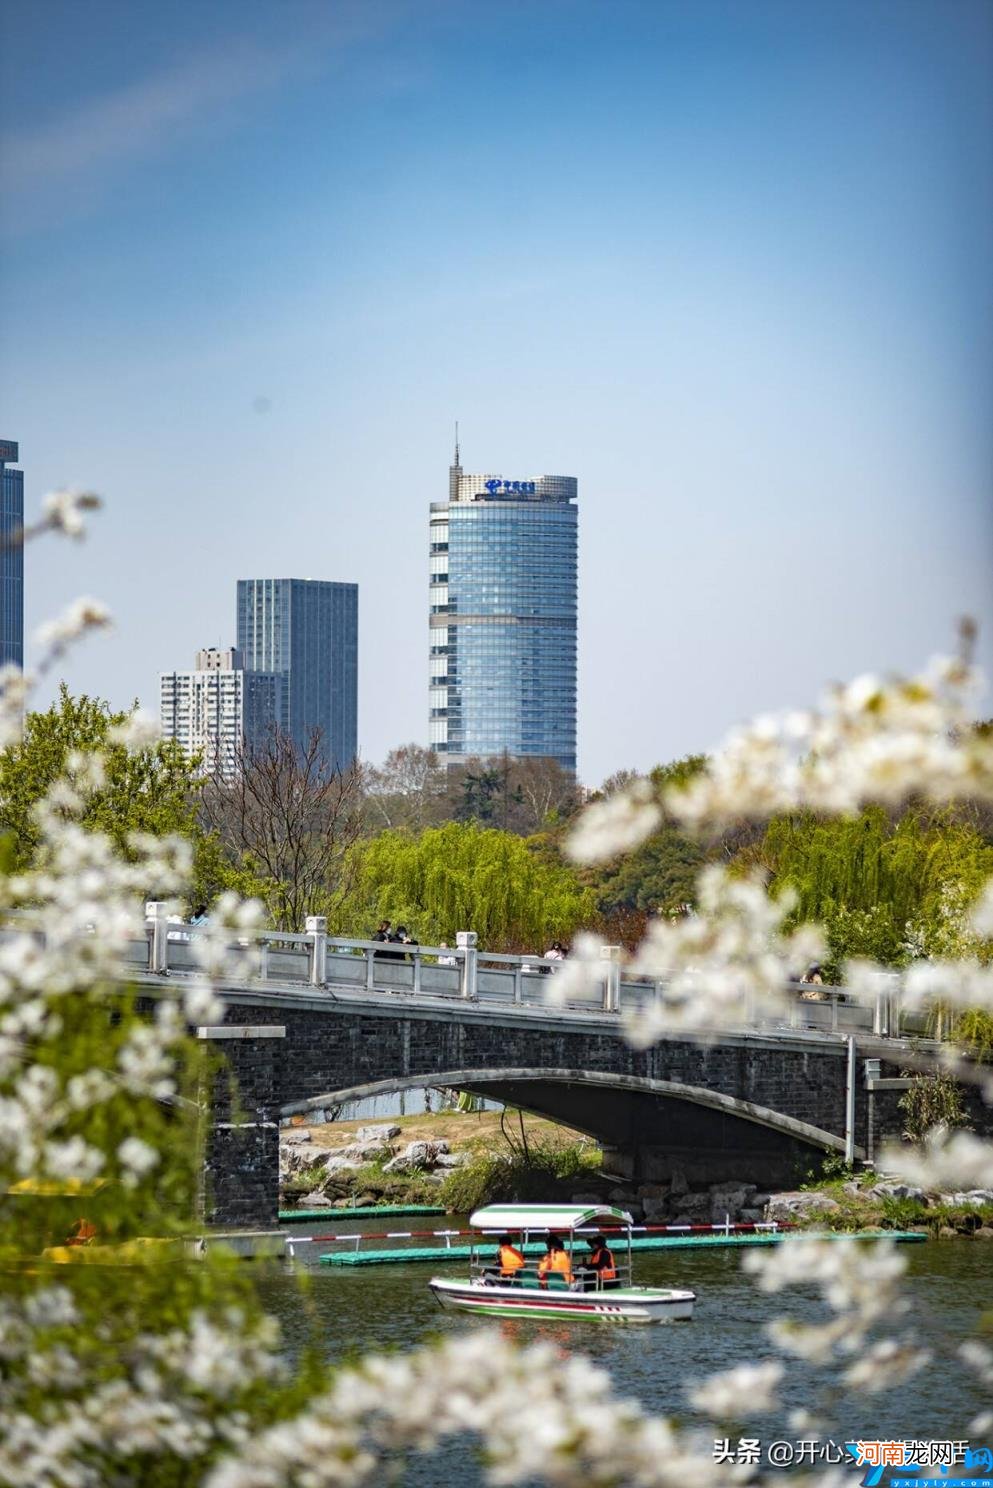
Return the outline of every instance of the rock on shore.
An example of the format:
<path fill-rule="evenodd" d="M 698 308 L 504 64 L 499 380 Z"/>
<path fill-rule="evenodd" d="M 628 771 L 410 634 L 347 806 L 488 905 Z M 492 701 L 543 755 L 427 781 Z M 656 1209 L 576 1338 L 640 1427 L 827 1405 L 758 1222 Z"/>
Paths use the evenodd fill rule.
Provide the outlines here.
<path fill-rule="evenodd" d="M 447 1174 L 471 1159 L 469 1153 L 451 1153 L 447 1140 L 413 1141 L 398 1150 L 395 1139 L 401 1135 L 400 1125 L 385 1123 L 360 1127 L 341 1146 L 326 1148 L 316 1146 L 309 1132 L 291 1130 L 281 1134 L 279 1157 L 280 1191 L 299 1197 L 305 1195 L 309 1205 L 320 1207 L 349 1202 L 347 1195 L 355 1186 L 357 1173 L 378 1164 L 384 1177 L 420 1176 L 440 1183 Z M 373 1203 L 375 1194 L 364 1196 Z"/>
<path fill-rule="evenodd" d="M 723 1183 L 692 1190 L 679 1173 L 672 1184 L 652 1183 L 629 1189 L 613 1188 L 604 1196 L 587 1190 L 570 1195 L 573 1203 L 610 1202 L 629 1211 L 637 1223 L 680 1225 L 722 1225 L 726 1219 L 732 1223 L 771 1223 L 817 1228 L 893 1225 L 933 1227 L 947 1210 L 957 1211 L 949 1233 L 985 1236 L 993 1227 L 993 1191 L 985 1189 L 959 1193 L 928 1193 L 917 1187 L 884 1177 L 833 1185 L 830 1192 L 813 1188 L 761 1194 L 753 1184 Z M 901 1201 L 912 1207 L 894 1221 L 881 1208 L 890 1201 Z"/>
<path fill-rule="evenodd" d="M 573 1203 L 587 1205 L 608 1202 L 629 1211 L 636 1222 L 686 1226 L 721 1226 L 725 1223 L 771 1223 L 813 1228 L 927 1227 L 936 1233 L 941 1224 L 951 1233 L 993 1236 L 993 1191 L 986 1189 L 957 1193 L 931 1193 L 886 1174 L 866 1173 L 817 1187 L 764 1194 L 752 1183 L 728 1181 L 699 1187 L 692 1186 L 685 1170 L 675 1168 L 669 1181 L 632 1185 L 593 1170 L 580 1180 L 584 1186 L 569 1196 Z M 442 1137 L 402 1142 L 402 1126 L 387 1121 L 333 1133 L 333 1127 L 316 1136 L 310 1131 L 290 1128 L 281 1132 L 279 1158 L 280 1188 L 291 1202 L 303 1200 L 315 1207 L 377 1202 L 436 1202 L 436 1190 L 452 1171 L 473 1160 L 476 1149 L 453 1152 Z M 334 1133 L 340 1137 L 339 1145 L 323 1146 Z"/>

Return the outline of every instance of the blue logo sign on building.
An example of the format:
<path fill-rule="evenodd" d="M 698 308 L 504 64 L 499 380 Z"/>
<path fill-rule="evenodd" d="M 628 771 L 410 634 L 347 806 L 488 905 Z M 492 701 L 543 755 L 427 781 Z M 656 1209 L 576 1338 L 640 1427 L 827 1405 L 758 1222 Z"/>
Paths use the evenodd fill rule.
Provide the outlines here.
<path fill-rule="evenodd" d="M 499 492 L 503 493 L 536 494 L 536 483 L 532 481 L 513 481 L 494 479 L 485 481 L 485 489 L 492 494 Z"/>

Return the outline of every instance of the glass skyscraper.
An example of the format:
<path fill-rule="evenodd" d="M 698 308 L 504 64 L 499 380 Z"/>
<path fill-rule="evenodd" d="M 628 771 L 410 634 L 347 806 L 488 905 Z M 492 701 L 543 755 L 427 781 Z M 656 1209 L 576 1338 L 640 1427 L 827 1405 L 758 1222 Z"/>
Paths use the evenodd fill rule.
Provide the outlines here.
<path fill-rule="evenodd" d="M 13 664 L 23 668 L 23 617 L 24 613 L 23 542 L 14 539 L 22 531 L 24 518 L 23 471 L 7 467 L 19 458 L 18 442 L 0 439 L 0 665 Z"/>
<path fill-rule="evenodd" d="M 250 579 L 237 582 L 237 643 L 246 671 L 277 673 L 282 679 L 279 725 L 303 752 L 308 748 L 315 729 L 320 731 L 325 759 L 335 769 L 346 769 L 357 756 L 357 728 L 358 585 L 309 579 Z"/>
<path fill-rule="evenodd" d="M 432 503 L 430 519 L 430 696 L 429 743 L 446 762 L 457 765 L 470 757 L 510 756 L 551 758 L 573 773 L 576 767 L 577 563 L 577 479 L 542 475 L 523 480 L 462 472 L 457 448 L 455 464 L 450 469 L 448 502 Z"/>

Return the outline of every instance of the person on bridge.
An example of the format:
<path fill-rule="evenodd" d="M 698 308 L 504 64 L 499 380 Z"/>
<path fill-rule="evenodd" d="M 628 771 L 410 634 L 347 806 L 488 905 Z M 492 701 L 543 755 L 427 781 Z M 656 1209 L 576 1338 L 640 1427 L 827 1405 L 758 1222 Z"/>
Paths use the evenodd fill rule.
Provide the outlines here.
<path fill-rule="evenodd" d="M 564 946 L 556 939 L 545 953 L 543 960 L 546 962 L 554 962 L 563 961 L 566 957 L 566 951 Z M 548 975 L 554 971 L 555 967 L 551 965 L 546 965 L 541 968 L 542 974 Z"/>
<path fill-rule="evenodd" d="M 561 1276 L 565 1286 L 571 1286 L 573 1277 L 570 1257 L 565 1250 L 561 1238 L 557 1235 L 551 1233 L 548 1237 L 546 1253 L 539 1262 L 538 1269 L 539 1283 L 546 1288 L 549 1284 L 549 1275 L 554 1274 Z"/>
<path fill-rule="evenodd" d="M 800 995 L 802 999 L 822 1001 L 827 999 L 827 994 L 819 989 L 823 986 L 823 978 L 821 966 L 817 963 L 812 963 L 800 979 L 803 990 Z"/>
<path fill-rule="evenodd" d="M 397 943 L 415 948 L 419 947 L 419 942 L 415 939 L 406 926 L 402 925 L 398 925 L 394 939 Z M 409 960 L 412 958 L 406 955 L 401 958 L 405 960 Z"/>
<path fill-rule="evenodd" d="M 387 919 L 382 919 L 379 924 L 376 932 L 372 938 L 374 942 L 392 944 L 399 942 L 399 934 L 391 932 L 391 922 Z M 375 953 L 385 960 L 404 960 L 403 954 L 393 951 L 383 951 Z"/>
<path fill-rule="evenodd" d="M 593 1273 L 594 1289 L 616 1288 L 619 1284 L 614 1256 L 602 1234 L 598 1234 L 587 1240 L 591 1253 L 585 1264 L 585 1268 Z"/>
<path fill-rule="evenodd" d="M 510 1234 L 505 1234 L 500 1238 L 498 1254 L 501 1278 L 514 1280 L 525 1265 L 525 1257 L 521 1250 L 516 1247 Z"/>

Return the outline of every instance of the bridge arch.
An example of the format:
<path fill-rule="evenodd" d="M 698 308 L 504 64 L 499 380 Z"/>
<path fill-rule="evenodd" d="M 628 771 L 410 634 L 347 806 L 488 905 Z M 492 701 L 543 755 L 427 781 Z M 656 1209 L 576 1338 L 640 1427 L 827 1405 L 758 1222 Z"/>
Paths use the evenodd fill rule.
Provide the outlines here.
<path fill-rule="evenodd" d="M 678 1102 L 715 1113 L 720 1117 L 753 1124 L 786 1140 L 825 1151 L 845 1153 L 845 1137 L 756 1103 L 712 1089 L 673 1081 L 620 1073 L 607 1073 L 564 1068 L 516 1068 L 446 1070 L 429 1074 L 403 1075 L 338 1089 L 281 1106 L 279 1115 L 286 1117 L 330 1106 L 356 1102 L 414 1089 L 450 1087 L 506 1101 L 536 1115 L 552 1117 L 603 1142 L 604 1136 L 600 1102 L 591 1103 L 587 1109 L 571 1110 L 567 1117 L 548 1108 L 557 1104 L 547 1098 L 554 1087 L 576 1087 L 653 1101 Z M 865 1156 L 859 1147 L 856 1156 Z"/>

